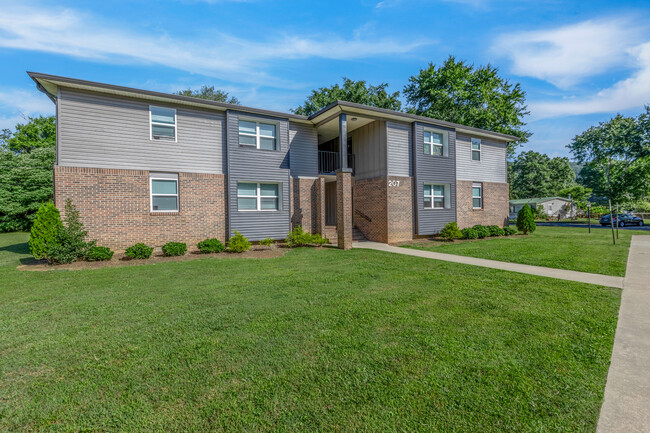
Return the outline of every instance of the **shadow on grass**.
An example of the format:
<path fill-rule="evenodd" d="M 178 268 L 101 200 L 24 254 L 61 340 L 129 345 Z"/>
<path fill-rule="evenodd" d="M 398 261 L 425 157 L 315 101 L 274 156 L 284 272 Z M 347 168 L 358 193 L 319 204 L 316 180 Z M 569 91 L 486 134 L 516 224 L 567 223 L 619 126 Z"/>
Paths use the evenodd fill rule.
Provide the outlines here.
<path fill-rule="evenodd" d="M 30 264 L 36 261 L 32 256 L 29 248 L 29 244 L 26 242 L 18 243 L 4 246 L 0 247 L 0 252 L 5 251 L 15 254 L 25 255 L 29 255 L 29 257 L 24 257 L 19 259 L 21 264 Z"/>

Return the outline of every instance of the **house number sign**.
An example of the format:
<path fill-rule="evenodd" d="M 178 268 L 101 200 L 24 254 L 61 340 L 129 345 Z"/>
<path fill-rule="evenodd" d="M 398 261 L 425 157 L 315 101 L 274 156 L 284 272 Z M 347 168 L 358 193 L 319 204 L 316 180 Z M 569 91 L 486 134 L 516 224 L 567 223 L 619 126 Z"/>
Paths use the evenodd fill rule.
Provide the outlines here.
<path fill-rule="evenodd" d="M 389 180 L 388 182 L 388 186 L 391 187 L 399 187 L 400 185 L 400 181 L 398 180 Z"/>

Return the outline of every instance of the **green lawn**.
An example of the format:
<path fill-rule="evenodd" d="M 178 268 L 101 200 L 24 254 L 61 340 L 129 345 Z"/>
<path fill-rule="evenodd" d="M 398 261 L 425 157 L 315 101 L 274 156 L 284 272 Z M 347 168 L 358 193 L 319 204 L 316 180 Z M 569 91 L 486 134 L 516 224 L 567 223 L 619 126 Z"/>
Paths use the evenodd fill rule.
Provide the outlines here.
<path fill-rule="evenodd" d="M 603 395 L 620 299 L 620 290 L 366 250 L 298 249 L 274 260 L 208 259 L 81 271 L 20 272 L 14 268 L 26 255 L 25 234 L 0 234 L 0 431 L 68 432 L 73 431 L 167 431 L 190 432 L 221 431 L 466 432 L 594 432 Z"/>
<path fill-rule="evenodd" d="M 514 237 L 490 238 L 474 241 L 461 241 L 453 243 L 435 242 L 420 242 L 402 246 L 410 248 L 524 264 L 617 276 L 624 276 L 626 267 L 629 248 L 632 235 L 650 235 L 648 231 L 620 230 L 616 245 L 613 245 L 611 231 L 600 229 L 593 229 L 590 235 L 586 228 L 539 226 L 532 235 Z"/>

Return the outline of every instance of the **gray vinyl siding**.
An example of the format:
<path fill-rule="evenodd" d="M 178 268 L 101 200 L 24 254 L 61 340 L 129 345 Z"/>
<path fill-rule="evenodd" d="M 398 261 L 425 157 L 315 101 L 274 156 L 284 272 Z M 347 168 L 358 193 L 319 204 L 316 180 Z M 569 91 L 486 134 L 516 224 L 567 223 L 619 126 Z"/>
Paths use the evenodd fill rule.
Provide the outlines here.
<path fill-rule="evenodd" d="M 291 175 L 294 177 L 318 177 L 318 140 L 316 128 L 312 126 L 290 122 L 289 125 L 289 136 L 290 158 Z"/>
<path fill-rule="evenodd" d="M 413 133 L 415 145 L 415 166 L 417 231 L 417 235 L 429 235 L 438 233 L 447 222 L 456 221 L 456 186 L 455 177 L 456 136 L 454 130 L 433 125 L 427 125 L 441 130 L 448 131 L 448 157 L 425 155 L 423 151 L 423 139 L 424 123 L 413 123 Z M 423 202 L 424 183 L 450 184 L 450 207 L 443 209 L 425 209 Z"/>
<path fill-rule="evenodd" d="M 471 158 L 471 137 L 466 135 L 458 135 L 456 142 L 457 146 L 456 160 L 457 168 L 457 178 L 460 180 L 482 182 L 488 182 L 503 183 L 507 182 L 507 146 L 505 142 L 501 142 L 480 137 L 475 137 L 481 139 L 481 161 L 473 161 Z"/>
<path fill-rule="evenodd" d="M 405 177 L 412 176 L 412 170 L 411 125 L 402 123 L 388 122 L 386 124 L 387 131 L 388 175 L 393 176 L 403 176 Z"/>
<path fill-rule="evenodd" d="M 386 121 L 374 121 L 351 132 L 349 135 L 352 139 L 352 151 L 355 156 L 355 179 L 361 179 L 372 178 L 386 175 L 387 171 Z"/>
<path fill-rule="evenodd" d="M 224 173 L 224 114 L 219 112 L 196 110 L 159 104 L 177 110 L 177 141 L 150 140 L 149 103 L 127 98 L 112 97 L 91 93 L 61 89 L 58 104 L 58 164 L 64 166 L 131 169 L 161 171 L 212 173 Z"/>
<path fill-rule="evenodd" d="M 276 239 L 281 239 L 285 238 L 290 228 L 289 139 L 289 120 L 262 116 L 253 116 L 234 111 L 228 111 L 226 115 L 227 123 L 228 193 L 229 213 L 229 230 L 230 236 L 237 230 L 253 241 L 260 240 L 269 237 Z M 275 211 L 238 211 L 237 194 L 237 185 L 239 181 L 280 183 L 281 193 L 281 210 Z M 273 151 L 260 150 L 254 147 L 239 145 L 238 130 L 239 116 L 260 121 L 270 120 L 279 124 L 277 129 L 279 150 Z"/>

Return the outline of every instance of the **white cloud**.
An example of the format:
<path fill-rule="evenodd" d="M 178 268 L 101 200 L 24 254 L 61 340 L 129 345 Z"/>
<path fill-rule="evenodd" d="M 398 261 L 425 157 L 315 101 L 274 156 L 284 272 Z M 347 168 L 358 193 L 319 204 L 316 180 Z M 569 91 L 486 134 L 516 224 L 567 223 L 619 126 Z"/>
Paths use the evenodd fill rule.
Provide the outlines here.
<path fill-rule="evenodd" d="M 332 34 L 310 36 L 280 35 L 263 42 L 252 41 L 221 33 L 217 33 L 201 40 L 193 40 L 178 38 L 165 34 L 139 33 L 134 30 L 104 23 L 92 16 L 70 9 L 56 9 L 46 10 L 42 8 L 19 7 L 4 10 L 0 17 L 0 47 L 47 52 L 104 62 L 122 62 L 127 61 L 162 65 L 190 72 L 242 82 L 254 83 L 287 88 L 295 87 L 295 83 L 272 77 L 263 71 L 273 62 L 311 58 L 320 58 L 344 60 L 406 53 L 431 43 L 427 41 L 400 41 L 387 38 L 368 40 L 359 38 L 347 39 Z"/>
<path fill-rule="evenodd" d="M 529 103 L 532 119 L 539 119 L 571 115 L 577 115 L 614 112 L 640 107 L 646 104 L 650 104 L 650 41 L 627 51 L 635 58 L 639 69 L 629 77 L 617 82 L 612 86 L 598 92 L 594 95 L 547 102 L 542 101 Z"/>
<path fill-rule="evenodd" d="M 518 75 L 532 77 L 548 81 L 561 88 L 568 88 L 578 83 L 586 77 L 598 75 L 612 69 L 629 65 L 630 59 L 627 50 L 633 46 L 643 42 L 641 27 L 633 22 L 630 18 L 622 17 L 590 20 L 552 29 L 516 32 L 501 35 L 496 40 L 492 50 L 497 54 L 509 58 L 512 62 L 512 72 Z"/>
<path fill-rule="evenodd" d="M 28 91 L 20 89 L 13 89 L 0 89 L 0 108 L 5 114 L 4 118 L 0 118 L 0 125 L 5 125 L 12 122 L 11 127 L 15 125 L 16 121 L 23 121 L 27 116 L 44 115 L 53 115 L 55 110 L 55 105 L 44 95 L 36 90 Z M 6 128 L 10 126 L 2 126 L 0 129 Z"/>

